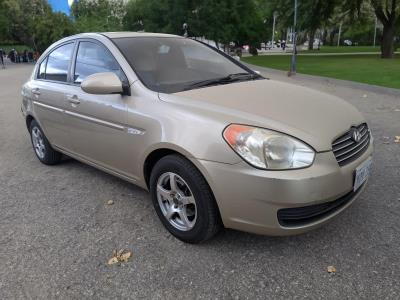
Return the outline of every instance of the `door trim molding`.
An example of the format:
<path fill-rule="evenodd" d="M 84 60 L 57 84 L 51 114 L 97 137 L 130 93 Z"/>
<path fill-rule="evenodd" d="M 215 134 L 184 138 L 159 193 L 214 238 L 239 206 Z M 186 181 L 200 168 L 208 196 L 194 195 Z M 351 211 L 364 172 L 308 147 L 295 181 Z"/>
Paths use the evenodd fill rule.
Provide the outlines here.
<path fill-rule="evenodd" d="M 81 114 L 67 110 L 59 108 L 49 105 L 36 101 L 33 101 L 34 104 L 43 108 L 66 114 L 70 116 L 85 120 L 86 121 L 97 124 L 101 125 L 121 131 L 126 131 L 124 130 L 128 127 L 122 125 L 110 122 L 96 118 Z"/>
<path fill-rule="evenodd" d="M 33 101 L 33 105 L 34 104 L 41 107 L 51 110 L 59 112 L 64 112 L 64 110 L 56 107 L 45 104 L 37 101 Z"/>
<path fill-rule="evenodd" d="M 71 111 L 65 110 L 64 112 L 68 115 L 74 117 L 88 121 L 94 123 L 108 127 L 122 131 L 126 130 L 125 129 L 125 126 L 120 125 L 106 121 L 92 117 L 91 117 L 77 113 Z"/>

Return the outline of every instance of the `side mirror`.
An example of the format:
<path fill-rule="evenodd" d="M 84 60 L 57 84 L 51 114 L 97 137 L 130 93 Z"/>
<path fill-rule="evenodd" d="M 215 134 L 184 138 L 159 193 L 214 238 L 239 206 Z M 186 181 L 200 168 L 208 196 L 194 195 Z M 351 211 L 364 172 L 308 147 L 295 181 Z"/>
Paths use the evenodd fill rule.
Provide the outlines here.
<path fill-rule="evenodd" d="M 123 85 L 121 81 L 115 73 L 109 72 L 99 73 L 93 74 L 89 76 L 81 83 L 81 87 L 84 92 L 91 94 L 98 94 L 102 95 L 109 94 L 119 94 L 123 93 Z"/>

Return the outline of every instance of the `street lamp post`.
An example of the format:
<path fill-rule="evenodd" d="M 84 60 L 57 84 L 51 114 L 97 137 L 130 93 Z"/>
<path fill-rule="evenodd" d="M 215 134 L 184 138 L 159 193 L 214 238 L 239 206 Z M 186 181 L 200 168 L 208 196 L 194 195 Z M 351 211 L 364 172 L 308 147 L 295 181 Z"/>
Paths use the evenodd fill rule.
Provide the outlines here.
<path fill-rule="evenodd" d="M 375 24 L 374 33 L 374 37 L 373 46 L 376 47 L 376 42 L 377 28 L 377 24 L 378 26 L 377 22 L 377 20 L 378 22 L 377 17 L 375 17 Z"/>
<path fill-rule="evenodd" d="M 275 11 L 273 14 L 273 23 L 272 38 L 272 48 L 274 48 L 275 31 L 275 29 L 276 19 L 278 15 L 279 14 Z"/>
<path fill-rule="evenodd" d="M 293 51 L 292 55 L 291 64 L 290 70 L 288 74 L 289 76 L 296 75 L 297 67 L 296 63 L 297 47 L 297 4 L 297 0 L 295 0 L 294 3 L 294 16 L 293 35 Z"/>
<path fill-rule="evenodd" d="M 263 22 L 265 26 L 268 22 L 268 19 L 264 19 Z M 265 43 L 265 50 L 267 50 L 267 47 L 268 41 L 264 41 Z"/>

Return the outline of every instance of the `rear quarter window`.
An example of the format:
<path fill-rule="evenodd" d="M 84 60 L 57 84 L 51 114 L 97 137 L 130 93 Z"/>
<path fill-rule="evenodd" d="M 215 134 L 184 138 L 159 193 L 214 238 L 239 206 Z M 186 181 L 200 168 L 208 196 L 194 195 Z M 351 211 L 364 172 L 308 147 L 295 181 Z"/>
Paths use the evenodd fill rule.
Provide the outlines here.
<path fill-rule="evenodd" d="M 46 75 L 46 68 L 47 60 L 48 58 L 46 57 L 41 63 L 39 66 L 38 71 L 37 78 L 40 79 L 45 79 Z"/>

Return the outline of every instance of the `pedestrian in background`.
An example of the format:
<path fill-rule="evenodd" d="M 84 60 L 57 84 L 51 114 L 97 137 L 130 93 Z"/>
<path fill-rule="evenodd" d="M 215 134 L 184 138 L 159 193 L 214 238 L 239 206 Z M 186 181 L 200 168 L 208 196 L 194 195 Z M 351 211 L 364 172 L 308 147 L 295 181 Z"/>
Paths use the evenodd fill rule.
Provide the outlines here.
<path fill-rule="evenodd" d="M 22 55 L 22 62 L 27 63 L 28 61 L 28 50 L 25 49 Z"/>
<path fill-rule="evenodd" d="M 29 62 L 33 62 L 34 60 L 34 55 L 32 51 L 29 51 L 28 54 L 28 60 Z"/>
<path fill-rule="evenodd" d="M 15 63 L 16 62 L 15 51 L 14 49 L 13 49 L 9 52 L 8 57 L 11 61 L 11 62 Z"/>
<path fill-rule="evenodd" d="M 285 51 L 286 47 L 286 41 L 284 40 L 282 40 L 281 45 L 282 50 Z"/>
<path fill-rule="evenodd" d="M 0 49 L 0 62 L 2 66 L 3 69 L 5 69 L 4 58 L 5 51 L 4 53 L 3 49 Z"/>

